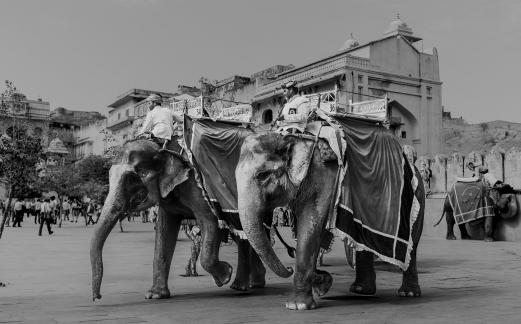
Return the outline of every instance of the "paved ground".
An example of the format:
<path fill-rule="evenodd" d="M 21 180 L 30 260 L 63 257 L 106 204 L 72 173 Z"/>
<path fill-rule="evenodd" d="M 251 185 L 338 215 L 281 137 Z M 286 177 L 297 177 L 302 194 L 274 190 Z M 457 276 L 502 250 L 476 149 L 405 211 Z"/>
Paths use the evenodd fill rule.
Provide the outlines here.
<path fill-rule="evenodd" d="M 480 241 L 446 241 L 440 236 L 445 227 L 434 232 L 431 225 L 439 216 L 442 200 L 430 199 L 427 206 L 428 218 L 419 253 L 419 267 L 423 296 L 417 299 L 398 298 L 396 294 L 402 277 L 396 268 L 381 264 L 377 266 L 377 295 L 373 297 L 360 297 L 347 292 L 355 274 L 346 265 L 342 246 L 336 242 L 333 252 L 324 259 L 330 266 L 324 268 L 333 274 L 335 282 L 330 292 L 318 302 L 320 307 L 313 311 L 300 312 L 285 310 L 283 305 L 292 285 L 292 279 L 277 278 L 269 271 L 267 288 L 242 294 L 226 287 L 216 288 L 208 274 L 195 278 L 181 278 L 189 252 L 189 241 L 181 235 L 171 272 L 170 287 L 175 296 L 168 300 L 150 301 L 144 299 L 144 294 L 151 284 L 151 267 L 153 251 L 153 228 L 151 224 L 125 223 L 126 232 L 120 233 L 117 227 L 107 242 L 105 252 L 105 276 L 102 288 L 103 300 L 93 303 L 91 299 L 88 249 L 92 229 L 73 224 L 67 224 L 52 236 L 36 237 L 37 228 L 26 219 L 20 229 L 7 228 L 0 243 L 0 281 L 7 282 L 7 287 L 0 288 L 0 323 L 233 323 L 493 323 L 521 323 L 521 310 L 518 305 L 521 298 L 521 244 L 500 242 L 488 244 Z M 236 265 L 236 247 L 231 246 L 222 248 L 222 259 Z M 277 242 L 280 256 L 285 253 Z M 291 265 L 291 259 L 284 257 L 286 263 Z"/>

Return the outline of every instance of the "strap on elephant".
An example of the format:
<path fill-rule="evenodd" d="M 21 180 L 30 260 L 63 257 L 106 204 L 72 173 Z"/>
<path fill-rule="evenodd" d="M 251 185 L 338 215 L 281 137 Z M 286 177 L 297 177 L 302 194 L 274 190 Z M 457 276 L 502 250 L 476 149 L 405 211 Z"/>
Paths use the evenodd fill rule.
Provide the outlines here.
<path fill-rule="evenodd" d="M 277 226 L 273 224 L 271 228 L 265 224 L 262 224 L 269 230 L 274 229 L 276 235 L 280 241 L 284 246 L 286 249 L 288 254 L 291 258 L 295 258 L 296 250 L 296 249 L 285 242 L 285 241 L 279 232 Z"/>

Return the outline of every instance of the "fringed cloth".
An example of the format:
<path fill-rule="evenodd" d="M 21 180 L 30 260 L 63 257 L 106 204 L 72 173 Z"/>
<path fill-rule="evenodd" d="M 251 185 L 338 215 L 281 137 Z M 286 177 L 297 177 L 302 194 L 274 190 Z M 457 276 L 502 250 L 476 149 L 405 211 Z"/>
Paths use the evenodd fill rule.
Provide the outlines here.
<path fill-rule="evenodd" d="M 453 210 L 455 222 L 459 225 L 485 217 L 495 216 L 494 210 L 491 199 L 487 193 L 487 186 L 482 181 L 472 182 L 461 182 L 457 181 L 452 187 L 448 194 L 449 201 Z"/>
<path fill-rule="evenodd" d="M 401 145 L 389 130 L 372 122 L 363 121 L 352 118 L 335 116 L 334 120 L 342 129 L 347 143 L 344 166 L 339 173 L 340 180 L 335 207 L 328 225 L 335 234 L 346 240 L 356 251 L 370 251 L 385 261 L 406 270 L 409 265 L 411 251 L 413 247 L 412 232 L 420 210 L 421 193 L 417 190 L 421 179 L 418 178 L 414 168 L 404 156 Z"/>

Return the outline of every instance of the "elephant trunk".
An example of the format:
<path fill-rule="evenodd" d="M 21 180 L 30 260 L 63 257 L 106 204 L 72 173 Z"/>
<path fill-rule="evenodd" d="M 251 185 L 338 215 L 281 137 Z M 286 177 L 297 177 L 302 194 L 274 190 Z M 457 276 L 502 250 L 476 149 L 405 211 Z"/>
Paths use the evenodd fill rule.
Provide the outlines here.
<path fill-rule="evenodd" d="M 124 214 L 124 206 L 120 203 L 124 201 L 120 192 L 114 192 L 113 187 L 107 197 L 104 205 L 102 209 L 99 221 L 95 227 L 90 247 L 90 254 L 92 274 L 92 287 L 93 301 L 101 298 L 100 290 L 103 274 L 103 268 L 102 251 L 106 239 L 117 222 Z"/>
<path fill-rule="evenodd" d="M 248 194 L 239 195 L 238 205 L 240 218 L 243 229 L 251 245 L 266 265 L 276 274 L 281 277 L 285 278 L 289 277 L 293 274 L 293 270 L 284 266 L 276 254 L 264 229 L 263 222 L 263 217 L 265 213 L 262 210 L 261 204 L 257 205 L 253 202 L 251 197 L 261 197 L 252 193 L 244 187 L 238 186 L 238 192 L 243 192 Z"/>

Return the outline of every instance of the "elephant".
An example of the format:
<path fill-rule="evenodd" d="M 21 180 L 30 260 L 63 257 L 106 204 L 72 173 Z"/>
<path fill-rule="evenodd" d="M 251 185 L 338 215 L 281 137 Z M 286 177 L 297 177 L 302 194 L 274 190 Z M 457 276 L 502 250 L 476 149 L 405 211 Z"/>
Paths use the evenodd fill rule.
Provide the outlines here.
<path fill-rule="evenodd" d="M 331 201 L 337 182 L 339 166 L 336 159 L 325 160 L 329 146 L 324 140 L 303 136 L 283 136 L 275 132 L 266 132 L 249 136 L 242 146 L 240 158 L 236 171 L 239 213 L 243 228 L 253 248 L 268 267 L 279 276 L 287 277 L 292 271 L 284 266 L 262 233 L 263 223 L 268 223 L 271 211 L 278 206 L 289 206 L 294 212 L 297 218 L 297 242 L 293 292 L 285 305 L 287 309 L 299 310 L 314 309 L 317 305 L 312 293 L 319 282 L 332 282 L 331 274 L 315 268 L 321 240 L 324 233 Z M 418 218 L 412 230 L 413 247 L 409 266 L 403 273 L 402 284 L 398 291 L 400 296 L 420 296 L 421 292 L 419 284 L 416 263 L 416 250 L 422 231 L 425 206 L 423 182 L 419 180 L 418 189 L 420 198 Z M 375 273 L 372 252 L 356 252 L 356 278 L 349 290 L 354 293 L 371 295 L 376 292 Z M 414 169 L 416 176 L 420 178 L 419 171 Z"/>
<path fill-rule="evenodd" d="M 219 260 L 218 254 L 221 241 L 218 220 L 204 196 L 196 178 L 196 173 L 186 156 L 179 153 L 182 149 L 176 141 L 170 141 L 165 150 L 151 140 L 131 140 L 125 144 L 119 161 L 113 164 L 109 173 L 109 191 L 102 209 L 99 221 L 95 228 L 90 247 L 90 253 L 92 272 L 92 288 L 93 300 L 101 298 L 100 290 L 103 274 L 102 250 L 106 239 L 117 222 L 129 211 L 140 211 L 155 205 L 159 205 L 155 237 L 155 249 L 153 267 L 153 284 L 146 294 L 147 299 L 169 298 L 171 294 L 168 285 L 168 276 L 181 222 L 185 218 L 196 220 L 201 227 L 202 237 L 202 246 L 200 256 L 200 262 L 203 268 L 212 275 L 217 286 L 221 286 L 231 281 L 232 267 L 226 262 Z M 242 291 L 247 289 L 265 287 L 265 268 L 246 240 L 239 240 L 238 244 L 239 254 L 237 273 L 231 288 Z"/>
<path fill-rule="evenodd" d="M 494 213 L 504 219 L 508 219 L 516 215 L 518 211 L 517 200 L 514 191 L 511 186 L 505 184 L 497 188 L 493 188 L 492 190 L 497 190 L 498 194 L 497 202 L 495 205 L 492 199 L 487 197 L 489 204 L 494 206 Z M 474 237 L 478 237 L 484 234 L 484 242 L 494 242 L 494 216 L 489 216 L 458 225 L 462 239 L 471 239 Z M 442 215 L 439 221 L 433 226 L 437 226 L 445 216 L 447 227 L 446 240 L 456 240 L 456 236 L 454 234 L 453 228 L 456 223 L 453 212 L 453 208 L 449 199 L 450 191 L 446 197 L 444 202 Z M 454 187 L 450 190 L 453 191 Z"/>

